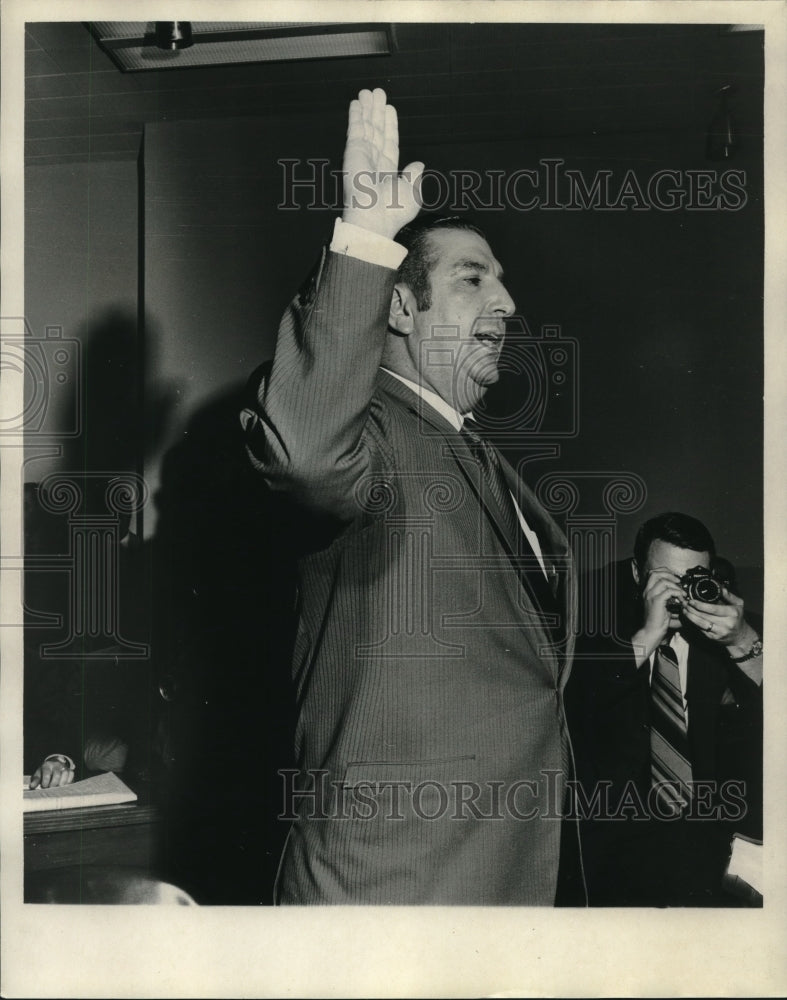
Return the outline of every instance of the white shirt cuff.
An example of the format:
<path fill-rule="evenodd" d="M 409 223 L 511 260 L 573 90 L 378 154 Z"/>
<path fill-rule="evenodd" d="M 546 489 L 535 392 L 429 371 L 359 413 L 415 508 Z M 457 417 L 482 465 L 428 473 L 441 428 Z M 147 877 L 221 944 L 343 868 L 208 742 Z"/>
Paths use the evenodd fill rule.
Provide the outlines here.
<path fill-rule="evenodd" d="M 397 270 L 407 254 L 406 248 L 392 240 L 352 224 L 336 219 L 333 236 L 329 249 L 333 252 L 344 254 L 366 262 Z"/>

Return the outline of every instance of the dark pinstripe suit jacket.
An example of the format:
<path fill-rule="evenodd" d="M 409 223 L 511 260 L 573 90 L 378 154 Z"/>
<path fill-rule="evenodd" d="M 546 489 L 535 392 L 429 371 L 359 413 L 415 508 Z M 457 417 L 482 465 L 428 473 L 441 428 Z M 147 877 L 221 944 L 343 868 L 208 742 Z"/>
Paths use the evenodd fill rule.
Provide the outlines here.
<path fill-rule="evenodd" d="M 572 644 L 555 649 L 509 558 L 518 540 L 505 537 L 502 518 L 482 496 L 476 462 L 455 429 L 397 380 L 379 370 L 395 271 L 326 251 L 317 270 L 282 319 L 270 375 L 260 385 L 256 407 L 243 412 L 250 457 L 269 485 L 299 508 L 299 616 L 293 663 L 298 702 L 295 814 L 278 877 L 277 899 L 289 903 L 553 904 L 555 894 L 560 834 L 560 784 L 569 754 L 562 702 Z M 505 472 L 554 572 L 552 586 L 571 636 L 575 585 L 566 539 L 507 463 Z"/>

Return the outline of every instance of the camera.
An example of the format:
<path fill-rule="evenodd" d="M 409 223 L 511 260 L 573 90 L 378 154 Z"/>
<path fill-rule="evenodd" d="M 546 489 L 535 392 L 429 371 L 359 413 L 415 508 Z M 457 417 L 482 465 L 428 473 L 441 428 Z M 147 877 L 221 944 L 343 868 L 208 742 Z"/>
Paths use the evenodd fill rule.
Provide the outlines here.
<path fill-rule="evenodd" d="M 723 601 L 722 591 L 723 583 L 710 570 L 699 566 L 690 569 L 680 578 L 679 582 L 687 598 L 709 603 L 719 603 Z M 673 598 L 667 601 L 666 606 L 669 611 L 676 613 L 682 608 L 679 601 Z"/>

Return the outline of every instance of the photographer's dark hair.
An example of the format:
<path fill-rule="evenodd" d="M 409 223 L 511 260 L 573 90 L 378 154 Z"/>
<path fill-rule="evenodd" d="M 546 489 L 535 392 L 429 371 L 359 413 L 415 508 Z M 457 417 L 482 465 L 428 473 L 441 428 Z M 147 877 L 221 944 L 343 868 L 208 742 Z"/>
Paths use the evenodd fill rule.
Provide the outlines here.
<path fill-rule="evenodd" d="M 666 512 L 648 520 L 639 528 L 634 545 L 634 557 L 638 567 L 642 568 L 645 564 L 649 548 L 653 541 L 660 540 L 681 548 L 702 552 L 708 552 L 712 560 L 715 556 L 715 545 L 711 534 L 702 522 L 688 515 L 678 512 Z"/>
<path fill-rule="evenodd" d="M 425 215 L 399 230 L 395 241 L 407 248 L 408 254 L 400 266 L 396 280 L 406 284 L 413 291 L 419 311 L 429 310 L 431 303 L 431 287 L 429 275 L 439 258 L 431 242 L 430 237 L 431 232 L 455 229 L 473 232 L 486 240 L 485 234 L 469 220 L 459 216 L 431 216 Z"/>

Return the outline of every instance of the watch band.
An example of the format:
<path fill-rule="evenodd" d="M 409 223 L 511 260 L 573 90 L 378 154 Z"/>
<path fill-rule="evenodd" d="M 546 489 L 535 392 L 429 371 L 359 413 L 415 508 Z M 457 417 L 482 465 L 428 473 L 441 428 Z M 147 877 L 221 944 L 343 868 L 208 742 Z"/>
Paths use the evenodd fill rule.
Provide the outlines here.
<path fill-rule="evenodd" d="M 762 640 L 757 639 L 753 644 L 750 650 L 740 657 L 731 657 L 732 662 L 737 663 L 741 663 L 757 657 L 762 654 L 763 648 Z"/>

